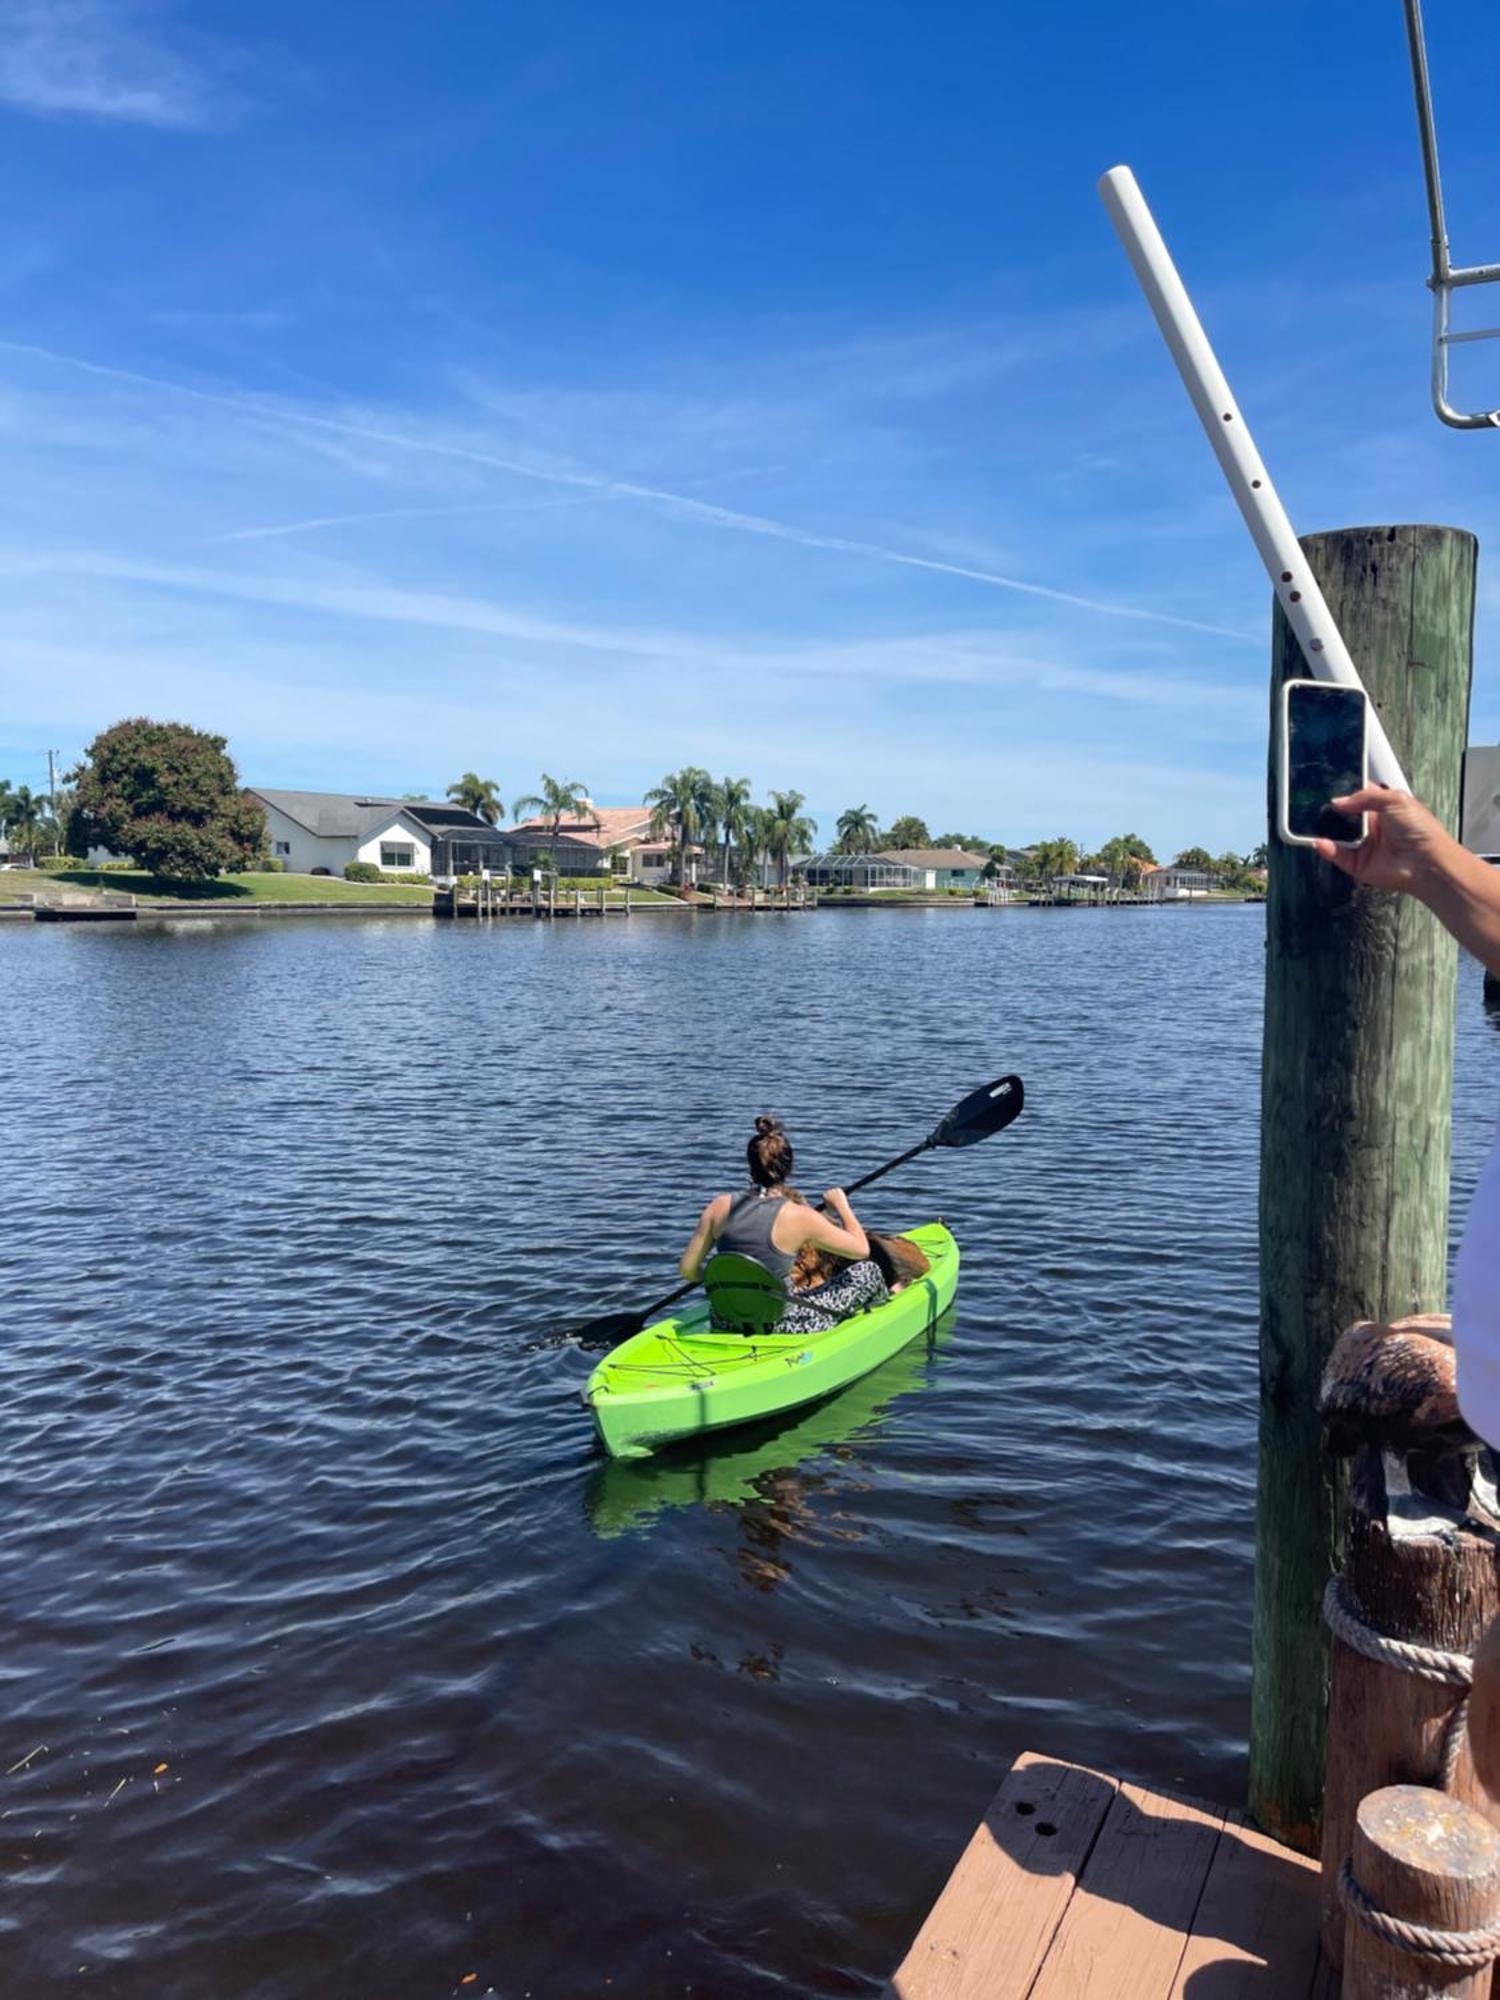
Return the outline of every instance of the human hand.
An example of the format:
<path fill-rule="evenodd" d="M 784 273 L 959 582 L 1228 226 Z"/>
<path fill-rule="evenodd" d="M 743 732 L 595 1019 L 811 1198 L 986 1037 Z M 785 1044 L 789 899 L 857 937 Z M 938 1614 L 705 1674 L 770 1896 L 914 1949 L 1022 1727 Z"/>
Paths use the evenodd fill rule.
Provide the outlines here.
<path fill-rule="evenodd" d="M 842 1217 L 846 1217 L 851 1212 L 846 1192 L 838 1186 L 824 1190 L 824 1204 Z"/>
<path fill-rule="evenodd" d="M 1369 785 L 1356 792 L 1330 801 L 1336 810 L 1352 815 L 1369 814 L 1367 837 L 1358 846 L 1345 846 L 1323 838 L 1313 842 L 1317 853 L 1363 886 L 1420 896 L 1441 869 L 1445 849 L 1455 845 L 1436 817 L 1409 792 Z"/>

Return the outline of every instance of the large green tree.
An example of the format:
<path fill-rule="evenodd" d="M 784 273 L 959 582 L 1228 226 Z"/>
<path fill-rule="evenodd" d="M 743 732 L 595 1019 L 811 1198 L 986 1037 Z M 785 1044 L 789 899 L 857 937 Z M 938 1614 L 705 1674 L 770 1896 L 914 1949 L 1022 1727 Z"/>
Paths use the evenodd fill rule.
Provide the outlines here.
<path fill-rule="evenodd" d="M 1215 865 L 1212 857 L 1204 847 L 1194 846 L 1181 851 L 1176 855 L 1174 865 L 1181 867 L 1191 868 L 1212 872 Z"/>
<path fill-rule="evenodd" d="M 897 819 L 879 840 L 882 849 L 916 849 L 929 848 L 933 844 L 926 822 L 916 815 L 906 815 Z"/>
<path fill-rule="evenodd" d="M 458 781 L 448 787 L 446 796 L 451 801 L 469 810 L 490 826 L 495 826 L 504 815 L 505 809 L 494 781 L 480 778 L 474 771 L 466 771 Z"/>
<path fill-rule="evenodd" d="M 767 850 L 777 866 L 779 886 L 786 887 L 790 861 L 793 855 L 810 849 L 817 833 L 816 822 L 802 813 L 804 794 L 793 791 L 770 793 L 769 818 L 764 828 Z"/>
<path fill-rule="evenodd" d="M 96 844 L 128 857 L 155 873 L 171 880 L 203 881 L 227 870 L 251 868 L 265 853 L 266 821 L 259 801 L 242 789 L 224 737 L 181 724 L 133 717 L 105 730 L 90 744 L 78 773 L 68 834 L 74 853 Z"/>
<path fill-rule="evenodd" d="M 554 877 L 557 872 L 557 838 L 563 820 L 586 820 L 592 817 L 592 806 L 586 790 L 575 781 L 558 781 L 543 772 L 540 793 L 517 799 L 513 809 L 516 821 L 531 817 L 543 818 L 550 830 L 549 867 Z M 592 821 L 597 828 L 599 822 L 595 817 Z"/>
<path fill-rule="evenodd" d="M 879 845 L 879 826 L 877 817 L 867 805 L 849 807 L 840 816 L 836 824 L 835 852 L 844 855 L 859 855 L 873 853 Z"/>

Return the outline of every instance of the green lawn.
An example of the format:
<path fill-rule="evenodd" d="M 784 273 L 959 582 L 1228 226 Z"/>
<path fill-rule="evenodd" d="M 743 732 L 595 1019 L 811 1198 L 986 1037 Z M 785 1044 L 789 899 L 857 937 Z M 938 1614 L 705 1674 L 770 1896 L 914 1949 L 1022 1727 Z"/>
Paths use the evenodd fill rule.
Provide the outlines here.
<path fill-rule="evenodd" d="M 200 885 L 173 884 L 143 871 L 106 871 L 84 869 L 61 871 L 0 871 L 0 901 L 20 893 L 88 893 L 104 890 L 134 894 L 139 900 L 166 903 L 187 901 L 350 904 L 401 903 L 431 908 L 432 889 L 423 885 L 350 883 L 340 878 L 266 872 L 225 875 Z"/>

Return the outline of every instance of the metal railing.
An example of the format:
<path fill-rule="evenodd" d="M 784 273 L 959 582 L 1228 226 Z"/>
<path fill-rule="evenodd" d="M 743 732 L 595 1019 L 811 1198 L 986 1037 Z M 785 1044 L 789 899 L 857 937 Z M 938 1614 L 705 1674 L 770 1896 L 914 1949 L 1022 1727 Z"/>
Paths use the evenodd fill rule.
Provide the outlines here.
<path fill-rule="evenodd" d="M 1403 0 L 1431 231 L 1432 271 L 1427 281 L 1434 298 L 1434 324 L 1431 377 L 1433 406 L 1440 420 L 1454 429 L 1500 428 L 1500 408 L 1465 413 L 1456 408 L 1449 399 L 1448 372 L 1449 349 L 1456 345 L 1500 338 L 1500 326 L 1457 332 L 1450 331 L 1451 298 L 1454 290 L 1500 282 L 1500 263 L 1455 267 L 1451 261 L 1442 194 L 1432 97 L 1420 0 Z"/>

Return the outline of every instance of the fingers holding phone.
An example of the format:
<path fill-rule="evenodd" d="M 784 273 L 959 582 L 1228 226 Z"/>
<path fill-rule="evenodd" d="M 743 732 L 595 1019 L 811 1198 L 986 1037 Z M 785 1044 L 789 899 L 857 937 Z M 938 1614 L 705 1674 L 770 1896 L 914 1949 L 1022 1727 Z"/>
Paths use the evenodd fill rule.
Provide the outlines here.
<path fill-rule="evenodd" d="M 1320 856 L 1368 887 L 1420 894 L 1427 876 L 1439 865 L 1442 850 L 1453 845 L 1437 818 L 1410 793 L 1368 785 L 1353 794 L 1335 799 L 1332 805 L 1346 813 L 1365 815 L 1369 830 L 1367 839 L 1357 847 L 1342 846 L 1322 837 L 1312 842 Z"/>

